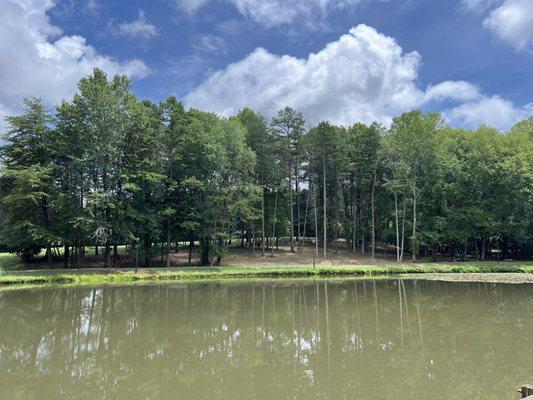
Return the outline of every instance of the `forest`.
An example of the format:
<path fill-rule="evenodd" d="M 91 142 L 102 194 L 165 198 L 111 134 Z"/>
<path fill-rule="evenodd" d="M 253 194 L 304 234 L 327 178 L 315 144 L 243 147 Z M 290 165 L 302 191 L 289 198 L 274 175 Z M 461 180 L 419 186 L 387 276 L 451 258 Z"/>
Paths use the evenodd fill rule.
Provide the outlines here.
<path fill-rule="evenodd" d="M 280 245 L 296 253 L 312 249 L 321 260 L 341 248 L 374 259 L 387 252 L 393 261 L 530 259 L 533 254 L 533 117 L 519 122 L 506 133 L 484 125 L 472 130 L 449 127 L 440 114 L 415 110 L 395 117 L 389 127 L 376 123 L 368 125 L 355 121 L 352 126 L 337 126 L 326 121 L 310 127 L 301 112 L 285 106 L 270 120 L 248 108 L 227 119 L 198 109 L 187 109 L 173 96 L 159 103 L 137 99 L 126 76 L 109 77 L 97 69 L 79 81 L 77 94 L 51 111 L 37 98 L 27 98 L 22 115 L 8 117 L 0 149 L 0 246 L 29 262 L 43 256 L 49 264 L 84 268 L 88 247 L 100 249 L 106 267 L 114 266 L 120 245 L 136 250 L 142 265 L 151 268 L 154 256 L 161 254 L 163 265 L 171 266 L 171 255 L 179 241 L 188 243 L 189 264 L 218 265 L 232 246 L 246 247 L 267 257 Z"/>

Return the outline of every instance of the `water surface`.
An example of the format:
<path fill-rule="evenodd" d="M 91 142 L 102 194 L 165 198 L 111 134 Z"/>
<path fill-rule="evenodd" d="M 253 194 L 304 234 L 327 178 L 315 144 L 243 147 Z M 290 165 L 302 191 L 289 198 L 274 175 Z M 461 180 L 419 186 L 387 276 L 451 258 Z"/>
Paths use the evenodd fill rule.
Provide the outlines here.
<path fill-rule="evenodd" d="M 515 388 L 523 383 L 533 383 L 533 286 L 478 283 L 453 283 L 422 281 L 367 280 L 363 281 L 319 281 L 240 283 L 197 283 L 95 288 L 51 288 L 0 292 L 0 399 L 399 399 L 517 399 Z"/>

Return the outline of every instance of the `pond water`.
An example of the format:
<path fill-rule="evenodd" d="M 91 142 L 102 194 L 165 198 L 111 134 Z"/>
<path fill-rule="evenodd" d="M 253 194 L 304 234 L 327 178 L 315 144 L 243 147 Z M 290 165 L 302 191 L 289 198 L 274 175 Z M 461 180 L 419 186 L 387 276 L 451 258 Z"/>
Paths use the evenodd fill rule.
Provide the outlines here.
<path fill-rule="evenodd" d="M 0 399 L 409 399 L 517 399 L 516 387 L 524 383 L 533 383 L 533 286 L 477 283 L 454 283 L 408 280 L 353 280 L 349 281 L 286 281 L 231 283 L 199 283 L 93 288 L 49 288 L 0 292 Z"/>

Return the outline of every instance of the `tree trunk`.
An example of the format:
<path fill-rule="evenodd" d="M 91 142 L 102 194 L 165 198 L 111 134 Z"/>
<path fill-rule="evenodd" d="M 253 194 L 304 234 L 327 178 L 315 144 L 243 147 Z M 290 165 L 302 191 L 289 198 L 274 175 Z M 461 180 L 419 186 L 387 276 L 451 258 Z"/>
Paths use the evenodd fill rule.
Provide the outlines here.
<path fill-rule="evenodd" d="M 483 235 L 481 239 L 481 261 L 485 261 L 486 255 L 486 239 L 484 235 Z"/>
<path fill-rule="evenodd" d="M 357 239 L 356 234 L 357 234 L 356 230 L 357 226 L 357 200 L 356 191 L 354 187 L 353 194 L 352 216 L 352 253 L 356 255 L 356 243 Z"/>
<path fill-rule="evenodd" d="M 372 260 L 375 260 L 375 249 L 376 245 L 375 236 L 375 191 L 377 176 L 377 172 L 378 171 L 374 170 L 373 181 L 371 193 L 371 207 L 372 231 L 371 235 L 372 245 L 372 253 L 371 251 Z"/>
<path fill-rule="evenodd" d="M 450 240 L 449 247 L 449 254 L 451 262 L 453 262 L 455 261 L 454 248 L 454 243 L 451 241 Z"/>
<path fill-rule="evenodd" d="M 289 178 L 289 192 L 290 212 L 290 218 L 291 222 L 290 231 L 290 244 L 291 252 L 294 253 L 294 208 L 293 204 L 292 185 L 292 180 L 290 176 Z"/>
<path fill-rule="evenodd" d="M 364 255 L 365 255 L 366 251 L 365 247 L 366 247 L 365 233 L 363 229 L 362 231 L 361 236 L 361 254 Z M 361 224 L 362 226 L 362 221 Z"/>
<path fill-rule="evenodd" d="M 50 244 L 47 244 L 46 253 L 48 267 L 51 267 L 52 263 L 52 249 Z"/>
<path fill-rule="evenodd" d="M 261 246 L 261 254 L 264 258 L 265 254 L 265 204 L 264 193 L 265 191 L 263 186 L 262 186 L 261 207 L 261 235 L 262 239 Z"/>
<path fill-rule="evenodd" d="M 414 177 L 413 182 L 413 188 L 412 186 L 413 194 L 413 219 L 412 240 L 412 262 L 416 261 L 417 245 L 416 231 L 417 215 L 416 207 L 417 205 L 416 181 Z"/>
<path fill-rule="evenodd" d="M 110 247 L 108 243 L 106 241 L 104 252 L 104 268 L 108 268 L 109 266 L 110 251 Z"/>
<path fill-rule="evenodd" d="M 209 263 L 209 251 L 210 237 L 208 236 L 203 236 L 200 240 L 200 261 L 202 265 L 208 265 Z"/>
<path fill-rule="evenodd" d="M 116 266 L 116 261 L 118 257 L 118 247 L 119 246 L 115 245 L 113 247 L 113 268 L 117 267 Z"/>
<path fill-rule="evenodd" d="M 149 267 L 150 263 L 149 256 L 149 251 L 151 248 L 151 242 L 150 238 L 146 237 L 145 237 L 143 241 L 144 243 L 144 248 L 145 252 L 144 259 L 144 265 L 145 267 Z"/>
<path fill-rule="evenodd" d="M 351 217 L 352 213 L 352 205 L 350 192 L 347 185 L 341 183 L 341 185 L 343 196 L 343 202 L 342 200 L 344 210 L 343 219 L 345 221 L 349 221 Z M 350 231 L 345 233 L 344 229 L 342 232 L 347 245 L 347 249 L 351 249 L 351 228 Z"/>
<path fill-rule="evenodd" d="M 405 220 L 406 206 L 405 197 L 403 201 L 402 221 L 402 227 L 401 242 L 400 261 L 401 263 L 403 260 L 404 251 L 405 239 Z"/>
<path fill-rule="evenodd" d="M 192 254 L 194 245 L 194 241 L 191 239 L 189 243 L 188 260 L 188 264 L 190 267 L 192 259 Z"/>
<path fill-rule="evenodd" d="M 78 246 L 78 266 L 79 268 L 83 268 L 83 245 L 80 243 Z"/>
<path fill-rule="evenodd" d="M 327 256 L 327 211 L 326 200 L 327 202 L 326 193 L 326 166 L 325 153 L 323 156 L 323 259 L 325 260 Z"/>
<path fill-rule="evenodd" d="M 314 222 L 315 234 L 314 253 L 313 257 L 318 256 L 318 226 L 317 205 L 317 201 L 315 189 L 315 186 L 313 186 L 313 193 L 314 213 Z"/>
<path fill-rule="evenodd" d="M 68 244 L 64 244 L 64 268 L 66 269 L 68 268 L 69 250 L 69 246 Z"/>
<path fill-rule="evenodd" d="M 212 238 L 210 238 L 211 248 L 210 266 L 212 267 L 214 262 L 215 253 L 216 239 L 217 226 L 215 222 L 214 226 Z"/>
<path fill-rule="evenodd" d="M 400 247 L 399 226 L 398 205 L 397 193 L 395 191 L 394 195 L 395 207 L 395 216 L 396 236 L 396 247 L 397 263 L 401 262 L 400 261 Z"/>
<path fill-rule="evenodd" d="M 256 243 L 255 236 L 255 224 L 256 223 L 252 222 L 252 226 L 251 233 L 252 231 L 251 240 L 252 248 L 252 252 L 255 252 Z"/>
<path fill-rule="evenodd" d="M 309 200 L 310 192 L 309 187 L 307 191 L 306 201 L 306 205 L 304 218 L 303 233 L 303 239 L 302 237 L 300 252 L 303 253 L 303 249 L 305 241 L 306 234 L 307 220 L 308 214 Z"/>
<path fill-rule="evenodd" d="M 334 220 L 333 229 L 333 245 L 334 253 L 337 254 L 338 234 L 338 205 L 336 200 L 334 200 L 333 203 L 333 222 Z M 335 195 L 334 198 L 336 197 Z"/>
<path fill-rule="evenodd" d="M 170 257 L 171 255 L 171 218 L 169 215 L 167 218 L 167 223 L 166 252 L 166 267 L 170 269 L 171 263 Z"/>
<path fill-rule="evenodd" d="M 296 202 L 297 216 L 296 214 L 297 222 L 297 243 L 298 249 L 300 249 L 301 243 L 300 244 L 301 238 L 301 232 L 300 225 L 301 221 L 300 212 L 299 191 L 298 162 L 299 161 L 296 161 L 295 166 L 295 186 Z"/>
<path fill-rule="evenodd" d="M 272 236 L 272 240 L 273 242 L 276 235 L 276 227 L 277 211 L 278 191 L 276 190 L 275 199 L 274 210 L 273 219 Z M 273 257 L 274 245 L 274 243 L 272 243 L 271 248 L 271 257 Z"/>

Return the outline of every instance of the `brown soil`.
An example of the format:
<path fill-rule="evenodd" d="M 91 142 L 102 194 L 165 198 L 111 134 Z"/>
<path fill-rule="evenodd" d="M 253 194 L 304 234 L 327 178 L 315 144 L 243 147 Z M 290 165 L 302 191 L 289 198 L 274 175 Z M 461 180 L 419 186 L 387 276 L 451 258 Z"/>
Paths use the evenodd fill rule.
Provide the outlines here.
<path fill-rule="evenodd" d="M 432 273 L 428 274 L 417 274 L 416 276 L 410 275 L 406 277 L 413 279 L 421 279 L 438 281 L 457 282 L 475 282 L 498 283 L 511 283 L 516 284 L 529 283 L 533 283 L 533 274 L 527 273 L 444 273 Z"/>

